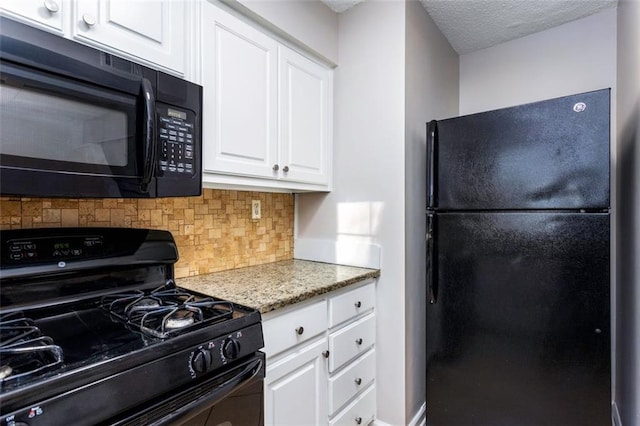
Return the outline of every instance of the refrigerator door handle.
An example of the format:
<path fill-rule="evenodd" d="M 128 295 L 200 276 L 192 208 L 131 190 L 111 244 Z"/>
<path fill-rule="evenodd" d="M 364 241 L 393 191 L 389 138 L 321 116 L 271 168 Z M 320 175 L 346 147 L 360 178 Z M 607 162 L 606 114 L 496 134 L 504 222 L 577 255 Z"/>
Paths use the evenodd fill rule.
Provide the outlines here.
<path fill-rule="evenodd" d="M 437 278 L 436 263 L 435 226 L 436 217 L 431 211 L 427 215 L 426 252 L 426 277 L 428 293 L 429 303 L 434 305 L 437 301 L 438 291 Z"/>
<path fill-rule="evenodd" d="M 436 171 L 437 165 L 437 141 L 438 137 L 437 124 L 437 120 L 431 120 L 427 125 L 427 139 L 426 143 L 427 167 L 427 208 L 436 208 L 436 183 L 437 175 Z"/>

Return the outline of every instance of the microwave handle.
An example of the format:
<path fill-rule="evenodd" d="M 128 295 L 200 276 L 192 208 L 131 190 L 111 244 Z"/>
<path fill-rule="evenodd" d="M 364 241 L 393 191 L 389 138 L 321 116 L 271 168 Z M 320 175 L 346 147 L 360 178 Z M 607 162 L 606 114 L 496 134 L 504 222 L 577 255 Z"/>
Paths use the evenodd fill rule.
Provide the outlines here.
<path fill-rule="evenodd" d="M 142 95 L 144 104 L 144 166 L 141 184 L 141 190 L 144 194 L 149 192 L 149 187 L 153 177 L 156 163 L 155 122 L 155 100 L 153 90 L 151 83 L 147 78 L 143 78 L 141 84 Z"/>

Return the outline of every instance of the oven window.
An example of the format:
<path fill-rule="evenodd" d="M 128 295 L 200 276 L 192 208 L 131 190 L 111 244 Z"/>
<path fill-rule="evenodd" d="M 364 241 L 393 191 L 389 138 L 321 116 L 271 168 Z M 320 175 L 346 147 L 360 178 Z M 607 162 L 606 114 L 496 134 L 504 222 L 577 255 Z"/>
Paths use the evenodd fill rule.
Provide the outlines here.
<path fill-rule="evenodd" d="M 3 63 L 0 84 L 0 151 L 3 166 L 40 170 L 49 170 L 110 175 L 135 176 L 139 174 L 136 162 L 138 146 L 136 135 L 137 97 L 124 93 L 12 64 Z"/>

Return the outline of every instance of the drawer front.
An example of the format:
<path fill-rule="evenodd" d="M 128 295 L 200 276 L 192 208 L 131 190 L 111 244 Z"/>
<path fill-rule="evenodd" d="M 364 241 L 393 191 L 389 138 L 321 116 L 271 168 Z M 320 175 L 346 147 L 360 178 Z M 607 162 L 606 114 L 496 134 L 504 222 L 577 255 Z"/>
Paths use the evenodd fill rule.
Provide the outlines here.
<path fill-rule="evenodd" d="M 375 417 L 375 402 L 376 397 L 375 390 L 375 386 L 372 386 L 368 389 L 353 402 L 349 405 L 334 419 L 329 422 L 330 426 L 360 426 L 369 424 Z"/>
<path fill-rule="evenodd" d="M 329 340 L 329 349 L 330 353 L 329 362 L 329 370 L 332 372 L 339 368 L 346 362 L 358 355 L 364 352 L 375 343 L 376 334 L 375 317 L 373 313 L 349 325 L 330 335 Z"/>
<path fill-rule="evenodd" d="M 343 294 L 329 299 L 329 327 L 333 327 L 358 315 L 366 312 L 372 309 L 375 303 L 375 288 L 374 283 L 371 283 Z"/>
<path fill-rule="evenodd" d="M 332 414 L 339 409 L 360 391 L 365 388 L 374 380 L 375 374 L 375 352 L 373 349 L 356 361 L 334 377 L 330 378 L 329 385 L 329 412 Z"/>
<path fill-rule="evenodd" d="M 263 331 L 265 344 L 264 351 L 268 357 L 275 355 L 320 334 L 325 332 L 327 327 L 327 314 L 326 301 L 323 300 L 313 304 L 264 321 L 263 326 Z"/>

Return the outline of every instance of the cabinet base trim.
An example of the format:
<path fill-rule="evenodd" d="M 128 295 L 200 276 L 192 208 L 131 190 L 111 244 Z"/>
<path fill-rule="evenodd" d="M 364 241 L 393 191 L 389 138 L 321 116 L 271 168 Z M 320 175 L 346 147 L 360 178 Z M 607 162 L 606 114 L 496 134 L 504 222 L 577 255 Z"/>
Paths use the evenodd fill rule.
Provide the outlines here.
<path fill-rule="evenodd" d="M 408 426 L 425 426 L 426 424 L 426 402 L 424 402 L 418 411 L 413 417 L 409 423 Z"/>

